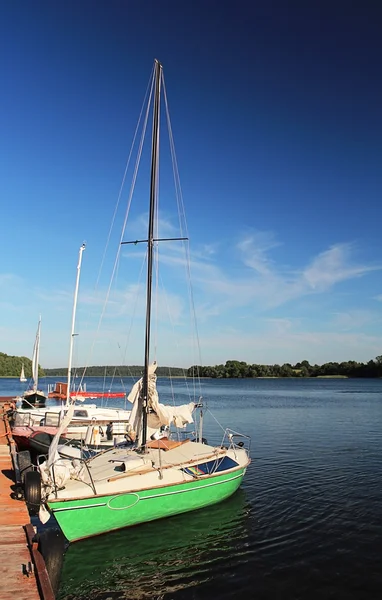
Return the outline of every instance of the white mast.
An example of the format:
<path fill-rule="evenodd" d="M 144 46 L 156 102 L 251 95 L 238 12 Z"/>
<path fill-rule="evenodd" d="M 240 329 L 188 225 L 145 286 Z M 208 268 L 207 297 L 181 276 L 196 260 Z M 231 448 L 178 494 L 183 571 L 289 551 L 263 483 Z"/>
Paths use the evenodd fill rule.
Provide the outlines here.
<path fill-rule="evenodd" d="M 76 281 L 74 298 L 72 316 L 72 323 L 70 340 L 69 357 L 68 364 L 67 387 L 66 401 L 66 405 L 69 405 L 70 401 L 71 370 L 72 364 L 73 346 L 75 334 L 74 332 L 76 315 L 76 310 L 78 294 L 79 286 L 80 275 L 83 251 L 84 251 L 86 246 L 84 242 L 79 251 L 79 256 L 78 260 Z"/>
<path fill-rule="evenodd" d="M 35 342 L 33 351 L 32 362 L 32 371 L 33 385 L 33 389 L 35 392 L 38 388 L 38 378 L 39 356 L 40 335 L 41 323 L 41 316 L 40 314 L 38 325 Z"/>

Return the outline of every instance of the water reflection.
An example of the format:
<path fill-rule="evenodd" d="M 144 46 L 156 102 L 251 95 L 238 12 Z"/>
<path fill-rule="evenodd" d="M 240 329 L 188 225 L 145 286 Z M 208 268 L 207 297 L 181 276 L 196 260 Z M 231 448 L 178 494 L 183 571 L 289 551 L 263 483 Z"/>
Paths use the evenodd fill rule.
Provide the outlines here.
<path fill-rule="evenodd" d="M 219 504 L 205 509 L 86 540 L 70 545 L 65 553 L 57 600 L 72 600 L 90 598 L 137 599 L 165 597 L 179 590 L 199 585 L 213 577 L 219 579 L 229 559 L 238 547 L 242 548 L 248 535 L 247 525 L 249 513 L 249 507 L 244 490 L 239 490 L 231 498 Z"/>
<path fill-rule="evenodd" d="M 151 598 L 171 600 L 228 600 L 254 597 L 258 600 L 283 600 L 308 599 L 375 600 L 382 597 L 382 573 L 379 542 L 382 538 L 382 380 L 273 380 L 203 380 L 203 394 L 212 413 L 223 425 L 229 425 L 252 436 L 252 459 L 241 489 L 227 502 L 204 510 L 108 535 L 72 545 L 66 556 L 58 600 L 120 600 L 128 598 Z M 206 410 L 203 433 L 212 444 L 221 442 L 222 432 Z M 3 395 L 9 395 L 17 380 L 0 381 Z M 171 389 L 165 379 L 161 381 L 161 397 L 171 399 Z M 102 389 L 102 378 L 88 380 L 88 389 Z M 185 394 L 181 380 L 175 380 L 175 387 Z"/>

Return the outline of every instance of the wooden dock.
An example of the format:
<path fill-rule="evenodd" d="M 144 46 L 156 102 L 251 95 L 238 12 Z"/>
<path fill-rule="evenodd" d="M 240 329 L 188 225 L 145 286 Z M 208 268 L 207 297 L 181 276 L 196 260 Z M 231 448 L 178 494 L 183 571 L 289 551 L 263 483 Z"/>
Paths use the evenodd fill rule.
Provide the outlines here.
<path fill-rule="evenodd" d="M 10 406 L 10 398 L 0 397 L 0 599 L 5 600 L 54 600 L 54 595 L 50 583 L 43 558 L 37 549 L 37 544 L 32 541 L 33 535 L 33 529 L 25 502 L 15 497 L 17 475 L 12 455 L 15 456 L 16 449 L 11 434 L 6 413 Z"/>

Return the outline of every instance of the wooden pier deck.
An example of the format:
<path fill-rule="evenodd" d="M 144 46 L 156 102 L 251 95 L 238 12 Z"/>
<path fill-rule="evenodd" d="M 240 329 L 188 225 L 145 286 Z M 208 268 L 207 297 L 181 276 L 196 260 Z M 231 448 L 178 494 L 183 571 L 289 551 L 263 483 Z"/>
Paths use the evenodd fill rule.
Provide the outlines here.
<path fill-rule="evenodd" d="M 15 485 L 16 481 L 12 455 L 15 450 L 6 415 L 6 411 L 9 407 L 9 398 L 0 398 L 0 599 L 5 600 L 54 600 L 54 596 L 47 574 L 44 562 L 35 545 L 30 542 L 32 528 L 28 511 L 25 502 L 14 497 Z M 29 534 L 29 544 L 27 534 Z"/>

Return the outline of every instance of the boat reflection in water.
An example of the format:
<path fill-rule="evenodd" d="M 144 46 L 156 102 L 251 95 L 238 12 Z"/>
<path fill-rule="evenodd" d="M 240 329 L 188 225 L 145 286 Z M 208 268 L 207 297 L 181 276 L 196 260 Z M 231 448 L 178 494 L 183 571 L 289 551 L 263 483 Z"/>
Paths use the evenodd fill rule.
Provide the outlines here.
<path fill-rule="evenodd" d="M 247 527 L 249 508 L 245 492 L 239 489 L 232 497 L 221 503 L 201 510 L 176 516 L 77 542 L 68 546 L 63 561 L 57 600 L 102 599 L 110 596 L 114 600 L 156 598 L 195 586 L 216 577 L 215 587 L 223 584 L 221 578 L 236 551 L 243 547 L 244 540 L 247 536 Z M 211 567 L 213 562 L 213 575 Z"/>

